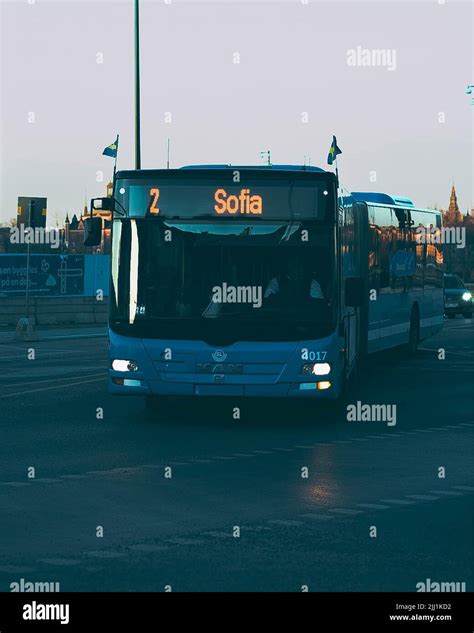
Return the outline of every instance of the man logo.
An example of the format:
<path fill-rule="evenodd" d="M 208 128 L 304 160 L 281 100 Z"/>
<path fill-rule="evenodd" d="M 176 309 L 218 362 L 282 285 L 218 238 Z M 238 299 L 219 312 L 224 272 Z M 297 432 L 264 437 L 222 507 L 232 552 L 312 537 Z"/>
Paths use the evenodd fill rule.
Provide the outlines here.
<path fill-rule="evenodd" d="M 226 360 L 227 356 L 227 353 L 222 350 L 215 350 L 212 354 L 212 356 L 213 360 L 220 363 Z"/>

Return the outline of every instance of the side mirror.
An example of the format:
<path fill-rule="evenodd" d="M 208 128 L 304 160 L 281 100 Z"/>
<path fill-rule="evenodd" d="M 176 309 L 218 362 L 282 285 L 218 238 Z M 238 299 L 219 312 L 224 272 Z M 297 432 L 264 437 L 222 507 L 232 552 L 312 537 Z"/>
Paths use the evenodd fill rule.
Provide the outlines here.
<path fill-rule="evenodd" d="M 345 281 L 345 305 L 348 307 L 359 307 L 363 305 L 365 297 L 364 296 L 364 287 L 363 280 L 357 276 L 353 278 L 347 278 Z"/>
<path fill-rule="evenodd" d="M 110 197 L 104 197 L 102 198 L 95 198 L 91 199 L 91 213 L 95 210 L 100 211 L 114 211 L 114 199 Z"/>
<path fill-rule="evenodd" d="M 89 217 L 84 220 L 84 246 L 97 246 L 101 244 L 102 238 L 102 217 Z"/>

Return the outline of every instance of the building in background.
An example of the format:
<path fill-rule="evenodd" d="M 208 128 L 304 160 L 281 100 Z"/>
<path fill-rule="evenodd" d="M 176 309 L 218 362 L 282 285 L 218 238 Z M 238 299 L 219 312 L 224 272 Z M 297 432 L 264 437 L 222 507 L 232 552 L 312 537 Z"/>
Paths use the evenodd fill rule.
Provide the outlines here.
<path fill-rule="evenodd" d="M 449 205 L 447 211 L 443 212 L 443 225 L 447 227 L 459 227 L 463 231 L 465 243 L 464 247 L 460 248 L 458 244 L 444 244 L 443 248 L 445 272 L 454 273 L 460 276 L 465 282 L 470 283 L 474 282 L 474 209 L 471 209 L 471 213 L 464 214 L 459 210 L 456 192 L 454 184 L 452 185 Z"/>

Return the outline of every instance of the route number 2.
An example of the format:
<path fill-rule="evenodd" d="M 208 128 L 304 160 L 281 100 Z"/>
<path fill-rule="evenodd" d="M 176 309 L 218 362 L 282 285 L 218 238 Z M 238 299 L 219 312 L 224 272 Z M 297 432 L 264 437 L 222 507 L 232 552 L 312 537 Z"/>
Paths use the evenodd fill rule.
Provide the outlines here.
<path fill-rule="evenodd" d="M 157 188 L 151 188 L 150 191 L 150 197 L 153 197 L 149 210 L 150 214 L 159 214 L 160 210 L 157 206 L 158 198 L 159 200 L 160 190 Z"/>

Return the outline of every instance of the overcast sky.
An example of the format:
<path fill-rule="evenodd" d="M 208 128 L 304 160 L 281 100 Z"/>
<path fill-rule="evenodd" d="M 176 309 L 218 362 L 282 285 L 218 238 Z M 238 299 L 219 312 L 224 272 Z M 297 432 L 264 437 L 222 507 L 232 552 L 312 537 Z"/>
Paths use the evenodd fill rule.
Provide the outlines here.
<path fill-rule="evenodd" d="M 166 166 L 166 139 L 170 137 L 172 167 L 193 163 L 261 164 L 260 150 L 271 149 L 273 163 L 302 163 L 306 154 L 314 165 L 324 166 L 333 132 L 343 153 L 339 160 L 340 178 L 348 189 L 381 191 L 411 197 L 418 206 L 447 205 L 453 178 L 462 211 L 473 206 L 472 124 L 474 109 L 465 90 L 474 80 L 472 69 L 473 4 L 448 0 L 380 2 L 231 1 L 142 0 L 142 166 L 147 169 Z M 102 195 L 114 161 L 100 153 L 120 133 L 119 168 L 133 168 L 133 0 L 55 0 L 0 0 L 1 18 L 1 179 L 0 222 L 15 215 L 17 195 L 47 196 L 50 221 L 81 209 L 86 196 Z M 386 66 L 350 65 L 351 52 L 359 47 L 385 55 Z M 104 183 L 96 182 L 99 171 L 104 172 Z"/>

